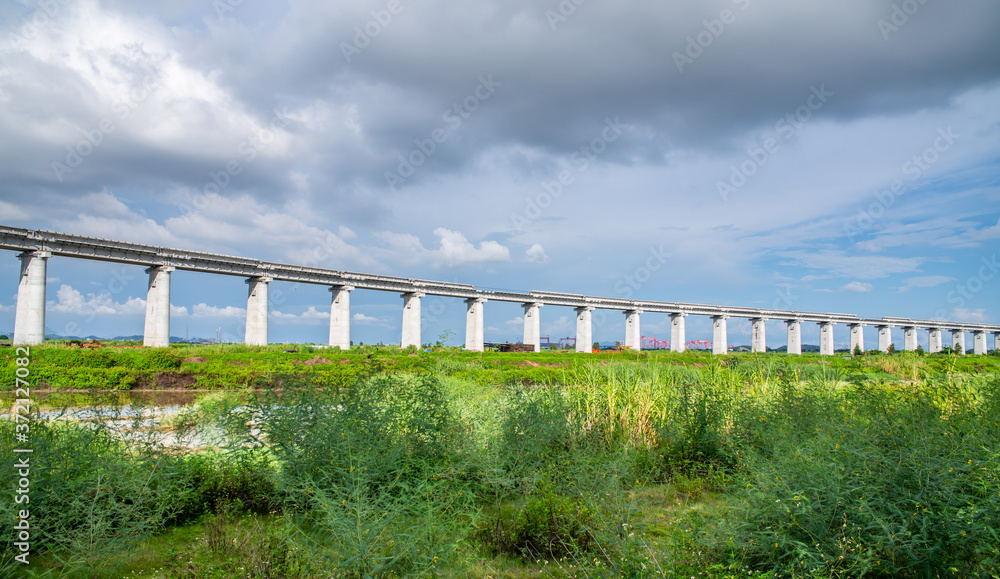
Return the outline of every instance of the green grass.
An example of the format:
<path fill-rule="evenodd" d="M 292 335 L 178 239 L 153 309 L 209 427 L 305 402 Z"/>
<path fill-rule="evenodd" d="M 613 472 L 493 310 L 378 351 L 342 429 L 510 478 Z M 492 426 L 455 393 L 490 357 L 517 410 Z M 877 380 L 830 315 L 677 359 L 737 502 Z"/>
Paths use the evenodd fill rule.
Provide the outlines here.
<path fill-rule="evenodd" d="M 196 430 L 213 423 L 233 437 L 226 451 L 183 455 L 138 441 L 124 442 L 113 428 L 61 421 L 33 425 L 32 515 L 39 523 L 34 543 L 42 552 L 30 569 L 35 576 L 248 577 L 620 577 L 992 577 L 1000 573 L 1000 360 L 990 357 L 897 355 L 829 358 L 743 355 L 715 358 L 702 353 L 536 354 L 409 353 L 395 349 L 283 353 L 278 348 L 214 347 L 172 348 L 143 363 L 150 372 L 188 373 L 223 381 L 232 368 L 262 373 L 251 389 L 211 393 L 171 420 L 177 430 Z M 55 346 L 33 350 L 32 372 L 67 355 L 81 368 L 107 369 L 117 353 L 83 352 Z M 13 446 L 13 423 L 0 420 L 0 446 Z M 11 563 L 12 546 L 5 542 L 0 572 L 25 571 Z M 11 519 L 0 519 L 0 537 L 12 537 Z M 11 496 L 0 496 L 0 511 L 12 512 Z M 0 478 L 12 480 L 11 464 L 0 464 Z M 323 355 L 335 364 L 297 364 Z M 196 355 L 207 360 L 170 365 Z"/>

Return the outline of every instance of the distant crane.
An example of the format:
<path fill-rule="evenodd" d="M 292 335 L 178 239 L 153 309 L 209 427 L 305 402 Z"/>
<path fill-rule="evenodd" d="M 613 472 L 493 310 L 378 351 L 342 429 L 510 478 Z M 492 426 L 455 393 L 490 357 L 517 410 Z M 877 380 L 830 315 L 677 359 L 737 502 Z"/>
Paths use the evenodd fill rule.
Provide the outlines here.
<path fill-rule="evenodd" d="M 576 341 L 576 337 L 567 337 L 559 339 L 558 344 L 558 349 L 566 349 L 571 347 L 575 347 Z"/>
<path fill-rule="evenodd" d="M 543 336 L 539 338 L 540 342 L 540 347 L 543 348 L 550 348 L 552 344 L 551 344 L 549 336 Z"/>
<path fill-rule="evenodd" d="M 656 350 L 669 349 L 670 346 L 669 341 L 661 341 L 654 337 L 641 336 L 641 348 L 644 350 Z"/>

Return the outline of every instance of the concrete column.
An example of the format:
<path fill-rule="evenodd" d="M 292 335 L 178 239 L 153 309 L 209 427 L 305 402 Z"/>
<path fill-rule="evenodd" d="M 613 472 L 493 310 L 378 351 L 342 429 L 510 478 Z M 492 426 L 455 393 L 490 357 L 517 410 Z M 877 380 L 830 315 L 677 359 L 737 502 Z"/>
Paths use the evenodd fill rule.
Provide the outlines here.
<path fill-rule="evenodd" d="M 851 345 L 850 347 L 852 354 L 858 347 L 863 353 L 865 350 L 863 328 L 863 324 L 849 324 L 850 331 Z"/>
<path fill-rule="evenodd" d="M 880 351 L 887 353 L 892 343 L 891 330 L 891 326 L 885 325 L 877 325 L 878 333 L 878 346 Z"/>
<path fill-rule="evenodd" d="M 641 311 L 637 310 L 629 310 L 624 312 L 626 319 L 625 346 L 633 350 L 640 351 L 642 346 L 641 341 L 640 318 Z"/>
<path fill-rule="evenodd" d="M 148 347 L 169 347 L 170 329 L 170 274 L 176 269 L 171 266 L 154 266 L 145 270 L 149 276 L 143 346 Z"/>
<path fill-rule="evenodd" d="M 796 355 L 801 355 L 801 322 L 798 320 L 786 320 L 787 330 L 787 354 Z"/>
<path fill-rule="evenodd" d="M 487 300 L 483 298 L 471 298 L 464 301 L 467 305 L 467 316 L 465 350 L 475 352 L 484 352 L 484 304 Z"/>
<path fill-rule="evenodd" d="M 834 352 L 833 322 L 820 322 L 820 355 L 825 356 L 832 356 Z"/>
<path fill-rule="evenodd" d="M 952 344 L 953 350 L 962 355 L 966 354 L 965 339 L 965 334 L 964 330 L 959 330 L 955 329 L 957 330 L 952 330 Z"/>
<path fill-rule="evenodd" d="M 965 352 L 965 339 L 964 330 L 951 329 L 951 333 L 952 337 L 951 344 L 953 350 L 957 353 L 964 354 Z"/>
<path fill-rule="evenodd" d="M 995 332 L 994 335 L 994 351 L 1000 352 L 1000 332 Z"/>
<path fill-rule="evenodd" d="M 528 345 L 534 345 L 534 352 L 540 352 L 540 307 L 544 304 L 538 303 L 524 303 L 522 306 L 524 310 L 524 329 L 523 344 Z"/>
<path fill-rule="evenodd" d="M 917 329 L 914 327 L 904 327 L 904 351 L 916 351 L 918 346 L 917 335 Z"/>
<path fill-rule="evenodd" d="M 985 331 L 976 331 L 974 334 L 974 353 L 977 355 L 987 355 L 987 335 Z"/>
<path fill-rule="evenodd" d="M 674 352 L 684 352 L 686 347 L 685 318 L 686 314 L 680 313 L 670 314 L 671 320 L 671 335 L 670 350 Z"/>
<path fill-rule="evenodd" d="M 46 274 L 47 259 L 51 256 L 50 252 L 42 251 L 23 252 L 17 256 L 21 262 L 20 276 L 15 315 L 15 321 L 13 341 L 13 346 L 42 344 L 45 339 Z"/>
<path fill-rule="evenodd" d="M 929 353 L 936 353 L 941 352 L 943 348 L 942 333 L 941 329 L 937 328 L 929 328 Z"/>
<path fill-rule="evenodd" d="M 752 329 L 751 343 L 752 351 L 755 352 L 766 353 L 766 320 L 761 318 L 751 319 Z"/>
<path fill-rule="evenodd" d="M 329 289 L 332 295 L 331 302 L 331 313 L 329 337 L 329 346 L 338 347 L 342 350 L 350 350 L 350 323 L 351 319 L 350 304 L 350 294 L 355 288 L 351 286 L 334 286 Z"/>
<path fill-rule="evenodd" d="M 253 277 L 246 280 L 248 287 L 248 295 L 245 338 L 245 345 L 263 346 L 268 344 L 268 288 L 272 278 L 264 277 Z"/>
<path fill-rule="evenodd" d="M 576 345 L 576 352 L 581 353 L 588 353 L 592 352 L 592 332 L 591 313 L 594 308 L 590 307 L 579 307 L 574 309 L 577 314 Z"/>
<path fill-rule="evenodd" d="M 410 346 L 421 347 L 421 317 L 420 300 L 425 294 L 418 292 L 409 292 L 400 294 L 404 301 L 401 343 L 401 347 L 405 348 Z"/>
<path fill-rule="evenodd" d="M 726 355 L 728 351 L 727 320 L 727 316 L 712 316 L 713 324 L 713 354 L 718 355 Z"/>

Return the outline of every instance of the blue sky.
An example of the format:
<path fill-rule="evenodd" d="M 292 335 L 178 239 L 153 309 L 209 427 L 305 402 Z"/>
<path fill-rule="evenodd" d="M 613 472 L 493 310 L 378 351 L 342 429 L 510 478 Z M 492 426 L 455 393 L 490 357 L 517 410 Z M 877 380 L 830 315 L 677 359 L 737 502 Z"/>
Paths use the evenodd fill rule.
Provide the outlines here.
<path fill-rule="evenodd" d="M 486 287 L 886 316 L 1000 323 L 1000 43 L 995 34 L 1000 5 L 983 0 L 960 3 L 851 0 L 830 4 L 769 0 L 575 2 L 370 0 L 343 6 L 321 2 L 189 1 L 149 2 L 5 2 L 0 13 L 0 223 L 348 270 L 464 282 Z M 139 267 L 53 258 L 49 261 L 47 328 L 59 334 L 112 336 L 142 333 L 146 281 Z M 247 288 L 241 279 L 177 271 L 172 283 L 172 335 L 242 338 Z M 272 284 L 271 341 L 326 341 L 330 296 L 323 287 Z M 402 302 L 396 294 L 356 291 L 352 296 L 354 341 L 398 343 Z M 457 299 L 425 298 L 424 340 L 452 329 L 463 342 L 465 306 Z M 486 307 L 487 342 L 521 338 L 520 306 L 490 302 Z M 0 255 L 0 332 L 12 330 L 19 266 L 13 251 Z M 542 336 L 574 336 L 573 311 L 548 306 L 542 310 Z M 595 340 L 623 340 L 624 315 L 607 311 L 595 319 Z M 665 316 L 646 314 L 642 334 L 668 337 Z M 730 342 L 749 343 L 747 321 L 730 320 Z M 688 338 L 710 338 L 709 321 L 691 317 Z M 784 344 L 784 323 L 768 323 L 768 345 Z M 818 328 L 805 327 L 804 342 L 818 343 Z M 837 327 L 836 342 L 847 343 L 847 329 Z"/>

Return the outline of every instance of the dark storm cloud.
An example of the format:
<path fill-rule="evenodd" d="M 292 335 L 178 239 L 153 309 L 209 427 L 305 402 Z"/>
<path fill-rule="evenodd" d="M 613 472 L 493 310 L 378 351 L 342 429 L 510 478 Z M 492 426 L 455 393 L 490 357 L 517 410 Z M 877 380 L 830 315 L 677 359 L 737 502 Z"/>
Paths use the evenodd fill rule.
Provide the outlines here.
<path fill-rule="evenodd" d="M 217 83 L 234 101 L 207 102 L 185 94 L 197 104 L 174 112 L 180 121 L 201 116 L 204 132 L 191 132 L 189 150 L 124 125 L 88 162 L 61 181 L 53 179 L 49 164 L 68 155 L 64 149 L 111 112 L 94 96 L 102 90 L 53 60 L 44 63 L 24 52 L 3 53 L 5 108 L 2 170 L 7 180 L 7 196 L 26 195 L 37 188 L 71 193 L 139 181 L 201 190 L 231 160 L 250 129 L 219 122 L 219 107 L 238 107 L 264 125 L 277 107 L 306 112 L 283 127 L 293 141 L 280 153 L 244 163 L 232 186 L 275 201 L 300 194 L 290 180 L 293 173 L 307 174 L 317 200 L 341 204 L 350 215 L 374 217 L 380 210 L 376 197 L 388 193 L 384 175 L 438 129 L 448 129 L 447 137 L 403 186 L 466 170 L 489 150 L 500 164 L 527 176 L 551 173 L 556 159 L 565 158 L 599 136 L 608 119 L 620 118 L 630 128 L 601 159 L 619 163 L 661 163 L 672 150 L 730 151 L 742 147 L 732 140 L 752 129 L 767 129 L 804 102 L 816 86 L 836 94 L 822 111 L 824 118 L 845 122 L 874 115 L 895 115 L 942 105 L 972 86 L 995 82 L 1000 75 L 999 4 L 984 0 L 955 4 L 939 0 L 817 2 L 748 0 L 658 3 L 635 1 L 568 0 L 541 2 L 375 0 L 353 4 L 302 1 L 276 5 L 222 0 L 216 3 L 178 1 L 138 7 L 129 3 L 102 3 L 100 10 L 122 13 L 161 30 L 172 54 L 148 55 L 142 42 L 120 47 L 107 61 L 138 84 L 144 70 L 160 70 L 169 59 Z M 482 77 L 493 78 L 501 86 L 458 127 L 449 126 L 446 114 L 474 93 Z M 20 21 L 11 21 L 4 31 L 17 31 Z M 205 132 L 220 138 L 207 144 Z"/>

